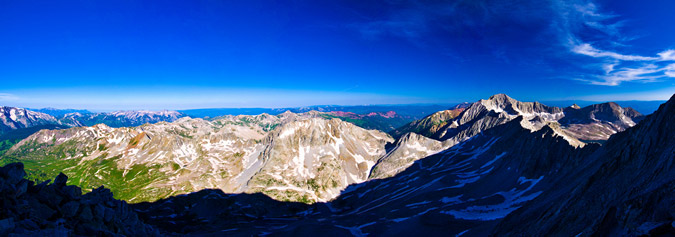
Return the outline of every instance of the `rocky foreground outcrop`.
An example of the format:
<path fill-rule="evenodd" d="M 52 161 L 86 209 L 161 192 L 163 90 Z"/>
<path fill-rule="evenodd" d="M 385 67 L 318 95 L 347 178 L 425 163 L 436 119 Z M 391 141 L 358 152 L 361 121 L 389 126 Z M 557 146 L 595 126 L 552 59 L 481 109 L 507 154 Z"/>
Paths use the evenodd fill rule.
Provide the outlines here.
<path fill-rule="evenodd" d="M 94 236 L 159 236 L 158 231 L 140 221 L 137 215 L 126 202 L 114 199 L 111 191 L 101 186 L 84 195 L 79 187 L 71 185 L 66 185 L 67 177 L 62 173 L 57 176 L 52 184 L 47 181 L 36 185 L 35 183 L 24 178 L 25 174 L 23 163 L 12 163 L 0 168 L 0 236 L 71 236 L 75 235 Z"/>

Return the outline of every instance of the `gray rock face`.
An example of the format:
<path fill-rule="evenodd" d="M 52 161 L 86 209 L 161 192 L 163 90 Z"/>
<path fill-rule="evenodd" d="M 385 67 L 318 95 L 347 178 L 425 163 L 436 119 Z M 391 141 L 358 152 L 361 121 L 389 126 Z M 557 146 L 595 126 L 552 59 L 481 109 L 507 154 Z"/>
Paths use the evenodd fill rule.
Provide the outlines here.
<path fill-rule="evenodd" d="M 385 145 L 394 141 L 391 137 L 385 133 L 374 130 L 366 130 L 349 123 L 336 119 L 309 118 L 311 119 L 301 119 L 282 125 L 268 134 L 264 143 L 268 144 L 258 159 L 263 162 L 260 169 L 251 177 L 247 184 L 247 192 L 263 192 L 278 200 L 301 201 L 308 200 L 313 201 L 328 201 L 339 195 L 340 191 L 350 184 L 363 182 L 368 179 L 368 175 L 379 158 L 385 154 Z"/>
<path fill-rule="evenodd" d="M 577 109 L 570 107 L 564 109 L 565 117 L 558 121 L 565 129 L 569 133 L 576 138 L 582 140 L 607 140 L 611 135 L 636 125 L 640 121 L 645 117 L 631 108 L 623 108 L 612 102 L 597 104 Z"/>
<path fill-rule="evenodd" d="M 397 140 L 393 148 L 388 151 L 386 155 L 379 159 L 378 164 L 373 169 L 370 175 L 370 179 L 388 178 L 401 172 L 413 164 L 417 160 L 437 153 L 441 151 L 445 148 L 441 142 L 415 133 L 408 133 Z"/>

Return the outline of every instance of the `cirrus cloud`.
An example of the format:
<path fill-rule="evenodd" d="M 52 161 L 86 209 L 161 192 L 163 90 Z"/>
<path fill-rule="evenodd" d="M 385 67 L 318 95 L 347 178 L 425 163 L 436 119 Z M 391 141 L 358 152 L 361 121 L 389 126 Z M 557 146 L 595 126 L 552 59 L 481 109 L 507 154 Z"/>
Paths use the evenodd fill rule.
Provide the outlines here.
<path fill-rule="evenodd" d="M 473 55 L 487 52 L 495 58 L 501 58 L 505 61 L 549 60 L 551 67 L 557 69 L 561 60 L 575 70 L 564 70 L 562 77 L 582 81 L 592 85 L 615 86 L 630 82 L 650 83 L 673 77 L 674 72 L 667 62 L 675 61 L 675 50 L 663 50 L 655 55 L 639 55 L 621 52 L 630 50 L 629 42 L 637 37 L 621 33 L 626 21 L 619 15 L 605 11 L 593 0 L 554 0 L 506 2 L 480 0 L 468 1 L 462 0 L 427 3 L 413 0 L 398 0 L 371 7 L 381 14 L 363 15 L 362 21 L 349 26 L 359 31 L 365 38 L 372 39 L 389 36 L 404 38 L 416 45 L 438 48 L 439 52 L 450 51 Z M 520 60 L 507 60 L 514 57 Z M 439 34 L 442 39 L 439 44 Z"/>

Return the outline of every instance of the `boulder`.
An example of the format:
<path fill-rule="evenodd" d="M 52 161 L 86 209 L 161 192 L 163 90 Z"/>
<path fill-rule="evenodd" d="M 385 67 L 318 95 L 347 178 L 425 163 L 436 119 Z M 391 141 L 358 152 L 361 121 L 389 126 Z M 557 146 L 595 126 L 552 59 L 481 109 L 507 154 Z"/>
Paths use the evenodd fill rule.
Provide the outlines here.
<path fill-rule="evenodd" d="M 54 180 L 54 185 L 57 187 L 62 187 L 66 185 L 68 177 L 65 174 L 61 173 L 60 172 Z"/>
<path fill-rule="evenodd" d="M 93 219 L 93 215 L 90 206 L 85 204 L 82 204 L 80 210 L 81 208 L 81 211 L 79 217 L 80 219 L 85 221 L 89 221 Z"/>
<path fill-rule="evenodd" d="M 29 184 L 29 181 L 27 180 L 22 180 L 17 184 L 16 189 L 14 195 L 15 198 L 17 198 L 27 192 Z"/>
<path fill-rule="evenodd" d="M 106 222 L 110 222 L 112 219 L 114 215 L 114 211 L 110 208 L 107 208 L 107 206 L 104 210 L 104 219 L 102 219 Z"/>
<path fill-rule="evenodd" d="M 18 225 L 19 226 L 26 230 L 37 230 L 39 229 L 39 225 L 33 221 L 29 219 L 26 219 L 19 222 Z"/>
<path fill-rule="evenodd" d="M 61 211 L 64 217 L 69 218 L 74 217 L 79 209 L 80 204 L 78 202 L 74 201 L 71 201 L 65 204 L 61 207 Z"/>
<path fill-rule="evenodd" d="M 23 179 L 26 174 L 24 170 L 24 166 L 23 163 L 12 163 L 0 168 L 0 176 L 4 177 L 7 182 L 8 183 L 12 185 L 16 184 Z"/>
<path fill-rule="evenodd" d="M 99 203 L 100 204 L 95 205 L 92 210 L 93 210 L 93 215 L 96 220 L 104 220 L 105 210 L 103 205 Z"/>
<path fill-rule="evenodd" d="M 82 194 L 81 188 L 74 185 L 70 185 L 62 188 L 62 192 L 67 199 L 72 200 L 79 200 Z"/>
<path fill-rule="evenodd" d="M 8 219 L 4 219 L 0 220 L 0 235 L 4 236 L 10 233 L 14 230 L 15 226 L 15 224 L 13 218 L 6 218 Z"/>

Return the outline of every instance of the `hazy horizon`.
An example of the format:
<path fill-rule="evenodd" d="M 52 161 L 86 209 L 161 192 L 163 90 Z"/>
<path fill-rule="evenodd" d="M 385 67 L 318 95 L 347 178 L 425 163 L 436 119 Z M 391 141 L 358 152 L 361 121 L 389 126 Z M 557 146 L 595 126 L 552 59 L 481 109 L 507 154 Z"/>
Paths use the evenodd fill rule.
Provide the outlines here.
<path fill-rule="evenodd" d="M 280 107 L 205 107 L 183 108 L 162 108 L 158 109 L 136 108 L 127 108 L 121 107 L 118 109 L 93 109 L 81 107 L 55 107 L 51 106 L 41 107 L 19 106 L 0 104 L 0 106 L 4 106 L 17 107 L 29 109 L 45 109 L 68 110 L 85 110 L 90 112 L 99 113 L 122 111 L 177 111 L 200 110 L 209 110 L 228 109 L 232 110 L 257 109 L 269 110 L 288 109 L 298 108 L 321 107 L 331 106 L 340 107 L 376 106 L 386 107 L 389 106 L 430 106 L 434 105 L 451 107 L 463 103 L 472 103 L 476 101 L 449 102 L 429 103 L 411 103 L 389 104 L 320 104 Z M 578 104 L 582 106 L 610 102 L 614 102 L 618 103 L 624 107 L 631 107 L 630 102 L 641 103 L 662 103 L 668 100 L 585 100 L 561 99 L 559 100 L 535 100 L 531 101 L 519 100 L 523 102 L 540 102 L 548 106 L 565 107 L 574 104 Z M 656 108 L 649 108 L 649 114 Z M 633 108 L 643 113 L 645 113 L 638 108 Z M 487 99 L 490 97 L 488 96 L 480 99 Z M 513 98 L 517 100 L 519 98 Z"/>

